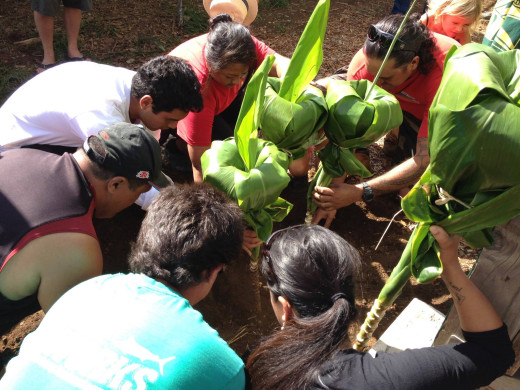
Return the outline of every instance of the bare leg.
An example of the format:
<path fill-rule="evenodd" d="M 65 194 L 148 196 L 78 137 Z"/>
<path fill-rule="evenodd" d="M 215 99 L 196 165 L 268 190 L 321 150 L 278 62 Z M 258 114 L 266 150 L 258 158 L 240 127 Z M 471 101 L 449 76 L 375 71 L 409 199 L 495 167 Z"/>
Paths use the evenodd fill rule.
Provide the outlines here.
<path fill-rule="evenodd" d="M 78 39 L 81 21 L 82 15 L 81 10 L 76 8 L 64 7 L 64 19 L 67 36 L 68 46 L 68 56 L 72 58 L 78 58 L 82 57 L 82 53 L 78 50 Z"/>
<path fill-rule="evenodd" d="M 55 63 L 55 57 L 53 45 L 54 18 L 45 16 L 38 12 L 34 10 L 34 16 L 35 24 L 39 34 L 42 43 L 43 49 L 43 57 L 42 64 L 46 65 Z"/>

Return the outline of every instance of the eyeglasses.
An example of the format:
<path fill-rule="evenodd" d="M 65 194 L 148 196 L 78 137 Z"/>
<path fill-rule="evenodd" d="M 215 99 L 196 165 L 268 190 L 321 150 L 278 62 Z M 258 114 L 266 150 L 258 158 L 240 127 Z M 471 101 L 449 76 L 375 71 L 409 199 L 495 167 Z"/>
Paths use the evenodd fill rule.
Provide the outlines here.
<path fill-rule="evenodd" d="M 388 49 L 395 37 L 395 35 L 381 30 L 374 25 L 370 25 L 368 32 L 367 37 L 370 42 L 378 42 L 381 48 Z M 398 38 L 395 46 L 394 46 L 397 50 L 404 51 L 406 45 L 404 41 Z"/>

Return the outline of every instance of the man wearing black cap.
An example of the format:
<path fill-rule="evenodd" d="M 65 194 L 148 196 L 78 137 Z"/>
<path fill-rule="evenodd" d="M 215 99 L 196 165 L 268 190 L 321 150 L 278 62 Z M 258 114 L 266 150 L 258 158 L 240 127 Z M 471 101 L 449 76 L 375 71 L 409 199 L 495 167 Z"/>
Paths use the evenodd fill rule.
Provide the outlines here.
<path fill-rule="evenodd" d="M 107 127 L 96 135 L 91 135 L 74 154 L 57 155 L 33 149 L 16 149 L 0 153 L 0 259 L 0 331 L 4 332 L 24 317 L 40 309 L 47 311 L 60 296 L 71 287 L 102 272 L 102 254 L 92 222 L 92 217 L 110 218 L 133 203 L 141 193 L 148 191 L 153 186 L 161 188 L 170 184 L 161 171 L 161 153 L 159 145 L 153 136 L 138 126 L 126 123 L 116 123 Z"/>

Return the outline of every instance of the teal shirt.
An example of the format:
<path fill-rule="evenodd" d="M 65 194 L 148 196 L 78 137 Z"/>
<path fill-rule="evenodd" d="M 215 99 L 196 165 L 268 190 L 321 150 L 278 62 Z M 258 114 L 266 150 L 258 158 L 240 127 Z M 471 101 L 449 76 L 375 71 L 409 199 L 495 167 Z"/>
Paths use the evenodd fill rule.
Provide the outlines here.
<path fill-rule="evenodd" d="M 245 389 L 244 364 L 236 354 L 203 319 L 201 314 L 190 306 L 188 301 L 162 284 L 143 275 L 128 275 L 118 274 L 101 276 L 82 283 L 69 291 L 55 303 L 35 332 L 28 335 L 22 344 L 19 355 L 8 364 L 6 374 L 0 382 L 0 389 L 177 389 Z"/>

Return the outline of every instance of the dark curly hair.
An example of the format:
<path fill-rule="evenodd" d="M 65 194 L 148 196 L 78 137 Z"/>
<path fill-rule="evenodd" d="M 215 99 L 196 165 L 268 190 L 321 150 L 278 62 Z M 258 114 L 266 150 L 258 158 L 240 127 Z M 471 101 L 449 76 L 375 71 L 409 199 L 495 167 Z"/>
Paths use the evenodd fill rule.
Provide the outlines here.
<path fill-rule="evenodd" d="M 210 20 L 210 30 L 208 36 L 204 54 L 209 66 L 212 71 L 217 71 L 223 69 L 232 64 L 239 63 L 249 66 L 248 80 L 256 69 L 257 62 L 256 47 L 249 30 L 241 24 L 234 22 L 230 16 L 226 14 L 219 14 Z"/>
<path fill-rule="evenodd" d="M 146 95 L 152 96 L 153 102 L 152 112 L 156 114 L 162 111 L 170 112 L 177 109 L 187 112 L 191 111 L 195 112 L 199 112 L 203 107 L 200 84 L 194 72 L 187 62 L 182 59 L 173 56 L 163 55 L 152 59 L 141 66 L 137 71 L 132 80 L 131 91 L 131 95 L 139 99 Z"/>
<path fill-rule="evenodd" d="M 417 54 L 419 61 L 418 69 L 420 73 L 428 74 L 435 61 L 433 52 L 436 48 L 436 41 L 427 27 L 423 25 L 420 19 L 420 14 L 414 12 L 407 20 L 398 38 L 405 43 L 405 50 L 397 50 L 395 47 L 390 56 L 395 62 L 395 66 L 398 67 L 410 63 Z M 389 15 L 374 25 L 381 30 L 390 34 L 395 35 L 404 17 L 403 15 Z M 364 45 L 364 51 L 366 56 L 372 58 L 383 59 L 387 52 L 387 48 L 381 46 L 379 41 L 371 41 L 367 38 Z"/>
<path fill-rule="evenodd" d="M 137 240 L 133 245 L 129 260 L 130 270 L 136 273 L 142 273 L 154 279 L 162 279 L 175 288 L 184 289 L 202 282 L 202 271 L 208 271 L 220 265 L 228 264 L 239 256 L 243 239 L 243 230 L 242 213 L 236 203 L 228 199 L 223 193 L 206 183 L 194 183 L 190 185 L 175 185 L 164 189 L 150 207 L 143 221 Z"/>

